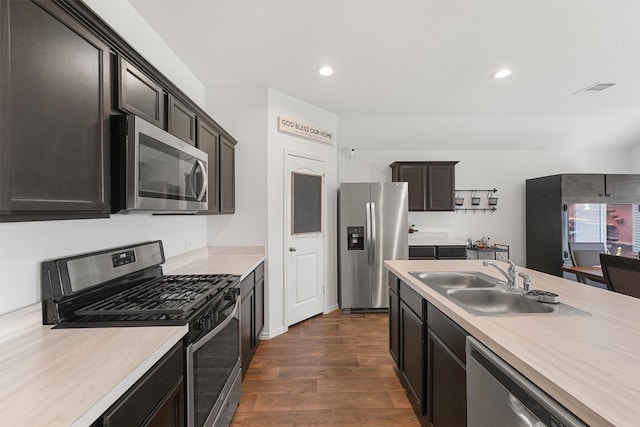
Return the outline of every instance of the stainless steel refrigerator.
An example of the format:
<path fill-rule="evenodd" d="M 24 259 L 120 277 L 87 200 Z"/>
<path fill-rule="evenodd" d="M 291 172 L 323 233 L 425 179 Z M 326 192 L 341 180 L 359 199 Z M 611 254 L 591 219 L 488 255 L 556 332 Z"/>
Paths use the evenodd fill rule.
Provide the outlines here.
<path fill-rule="evenodd" d="M 339 302 L 343 312 L 347 313 L 353 310 L 371 311 L 388 309 L 388 278 L 383 265 L 384 260 L 408 259 L 408 183 L 386 182 L 384 183 L 345 183 L 340 186 L 338 197 L 338 234 Z"/>

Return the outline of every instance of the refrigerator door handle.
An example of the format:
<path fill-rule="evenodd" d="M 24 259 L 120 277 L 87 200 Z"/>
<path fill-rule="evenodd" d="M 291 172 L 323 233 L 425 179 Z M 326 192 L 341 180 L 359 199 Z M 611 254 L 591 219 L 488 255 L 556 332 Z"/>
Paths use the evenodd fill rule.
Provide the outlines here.
<path fill-rule="evenodd" d="M 371 246 L 372 238 L 372 234 L 371 203 L 365 203 L 366 215 L 366 232 L 365 232 L 367 255 L 367 267 L 370 269 L 372 266 L 372 250 Z"/>
<path fill-rule="evenodd" d="M 370 251 L 371 261 L 370 266 L 371 264 L 372 268 L 376 267 L 376 247 L 377 241 L 376 243 L 377 238 L 376 231 L 376 205 L 373 201 L 370 205 L 371 227 L 371 233 L 370 231 L 371 239 L 371 247 Z"/>

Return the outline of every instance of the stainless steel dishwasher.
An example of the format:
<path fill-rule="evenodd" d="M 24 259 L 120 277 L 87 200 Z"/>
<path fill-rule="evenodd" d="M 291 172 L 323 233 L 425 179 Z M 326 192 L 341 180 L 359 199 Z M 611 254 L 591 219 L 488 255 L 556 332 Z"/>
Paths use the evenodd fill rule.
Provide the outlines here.
<path fill-rule="evenodd" d="M 498 426 L 523 427 L 544 427 L 587 426 L 587 425 L 483 345 L 477 340 L 472 337 L 467 337 L 466 346 L 467 363 L 466 367 L 467 383 L 467 427 L 494 427 Z"/>

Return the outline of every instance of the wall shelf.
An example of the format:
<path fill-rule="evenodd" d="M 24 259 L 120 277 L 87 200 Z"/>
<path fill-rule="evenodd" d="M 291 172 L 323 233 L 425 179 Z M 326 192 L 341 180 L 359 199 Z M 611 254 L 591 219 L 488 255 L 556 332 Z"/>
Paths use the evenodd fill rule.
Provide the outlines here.
<path fill-rule="evenodd" d="M 456 212 L 463 211 L 466 213 L 468 211 L 472 211 L 475 213 L 478 211 L 494 213 L 497 210 L 498 198 L 494 196 L 498 189 L 494 188 L 492 189 L 456 189 L 454 199 Z M 486 197 L 479 197 L 476 193 L 486 193 Z M 469 197 L 464 197 L 464 193 L 469 193 Z M 459 193 L 463 193 L 461 198 Z M 468 201 L 470 204 L 465 205 Z M 487 201 L 483 203 L 483 199 Z"/>

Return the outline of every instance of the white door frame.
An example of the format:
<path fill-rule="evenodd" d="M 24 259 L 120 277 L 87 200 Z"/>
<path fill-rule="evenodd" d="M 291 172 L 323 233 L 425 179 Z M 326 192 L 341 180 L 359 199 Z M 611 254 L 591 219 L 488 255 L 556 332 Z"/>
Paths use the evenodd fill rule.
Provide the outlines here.
<path fill-rule="evenodd" d="M 291 228 L 290 218 L 291 216 L 291 208 L 290 203 L 291 195 L 287 194 L 286 190 L 290 184 L 290 177 L 288 173 L 288 156 L 295 156 L 322 162 L 326 167 L 326 159 L 322 156 L 296 151 L 284 149 L 283 168 L 283 206 L 283 243 L 281 249 L 283 256 L 283 268 L 284 320 L 284 328 L 288 331 L 289 323 L 289 316 L 288 295 L 289 287 L 288 272 L 289 262 L 287 243 Z M 323 313 L 326 312 L 326 277 L 327 241 L 326 237 L 327 201 L 327 194 L 325 176 L 323 176 L 322 207 L 322 223 L 323 257 L 324 261 L 322 267 L 324 271 L 323 296 Z"/>

